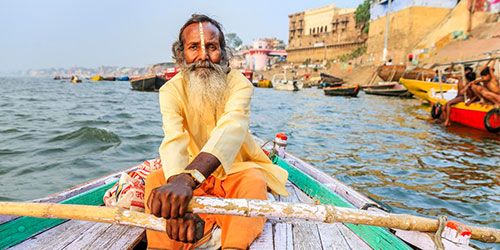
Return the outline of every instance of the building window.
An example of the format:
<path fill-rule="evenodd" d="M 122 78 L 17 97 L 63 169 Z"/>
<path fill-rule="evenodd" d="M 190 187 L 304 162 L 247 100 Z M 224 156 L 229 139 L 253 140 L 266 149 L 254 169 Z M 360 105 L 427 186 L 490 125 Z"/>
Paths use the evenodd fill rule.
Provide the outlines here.
<path fill-rule="evenodd" d="M 327 26 L 325 26 L 325 32 L 327 32 Z"/>
<path fill-rule="evenodd" d="M 321 27 L 320 31 L 322 34 L 323 30 L 323 27 Z"/>

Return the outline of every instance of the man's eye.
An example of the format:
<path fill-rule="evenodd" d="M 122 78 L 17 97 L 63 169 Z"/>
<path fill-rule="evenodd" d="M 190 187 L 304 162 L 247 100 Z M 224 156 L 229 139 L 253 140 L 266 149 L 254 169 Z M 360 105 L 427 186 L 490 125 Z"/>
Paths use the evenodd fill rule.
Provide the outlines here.
<path fill-rule="evenodd" d="M 193 45 L 189 46 L 189 49 L 194 50 L 198 49 L 197 48 L 197 46 L 196 45 Z"/>
<path fill-rule="evenodd" d="M 208 48 L 210 50 L 216 50 L 216 46 L 214 45 L 209 45 Z"/>

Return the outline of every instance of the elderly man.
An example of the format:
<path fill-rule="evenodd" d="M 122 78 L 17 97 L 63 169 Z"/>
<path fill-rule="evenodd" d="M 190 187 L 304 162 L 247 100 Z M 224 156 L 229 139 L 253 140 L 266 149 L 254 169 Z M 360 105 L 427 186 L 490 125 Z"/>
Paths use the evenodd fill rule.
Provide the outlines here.
<path fill-rule="evenodd" d="M 160 89 L 159 97 L 163 123 L 164 137 L 159 150 L 163 166 L 161 170 L 151 173 L 146 182 L 146 212 L 163 217 L 167 219 L 166 234 L 147 230 L 148 247 L 158 249 L 187 249 L 198 247 L 202 248 L 247 249 L 254 239 L 260 235 L 266 218 L 251 218 L 224 215 L 186 214 L 187 205 L 193 196 L 206 196 L 232 198 L 267 199 L 267 188 L 281 195 L 288 195 L 285 186 L 288 172 L 272 164 L 248 131 L 250 111 L 250 103 L 253 92 L 253 86 L 242 74 L 229 68 L 229 58 L 221 25 L 216 21 L 204 15 L 193 15 L 181 28 L 178 40 L 173 45 L 173 53 L 181 71 Z M 196 225 L 204 221 L 204 237 L 195 243 Z M 214 235 L 219 235 L 220 239 L 213 243 Z"/>

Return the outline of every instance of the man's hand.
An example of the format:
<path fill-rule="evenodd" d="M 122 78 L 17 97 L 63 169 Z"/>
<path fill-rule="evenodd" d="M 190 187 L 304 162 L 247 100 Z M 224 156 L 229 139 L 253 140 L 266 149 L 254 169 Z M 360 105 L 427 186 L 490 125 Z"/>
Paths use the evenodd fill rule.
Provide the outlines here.
<path fill-rule="evenodd" d="M 168 219 L 166 225 L 166 231 L 170 239 L 186 243 L 194 243 L 199 240 L 203 237 L 204 229 L 204 222 L 201 218 L 194 214 L 188 214 L 182 218 L 172 219 Z"/>
<path fill-rule="evenodd" d="M 190 175 L 186 174 L 181 174 L 170 177 L 167 184 L 153 189 L 148 201 L 148 206 L 150 209 L 152 214 L 158 217 L 162 217 L 166 219 L 175 219 L 184 217 L 186 213 L 188 205 L 193 195 L 193 190 L 196 184 Z"/>

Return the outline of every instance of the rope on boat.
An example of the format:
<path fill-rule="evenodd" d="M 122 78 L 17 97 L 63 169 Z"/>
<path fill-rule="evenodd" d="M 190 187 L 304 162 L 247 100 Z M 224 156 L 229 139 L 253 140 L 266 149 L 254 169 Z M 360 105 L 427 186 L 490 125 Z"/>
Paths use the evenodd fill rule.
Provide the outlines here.
<path fill-rule="evenodd" d="M 438 218 L 439 225 L 438 229 L 436 232 L 433 239 L 434 242 L 437 250 L 445 250 L 444 245 L 442 241 L 442 233 L 446 225 L 447 221 L 448 221 L 447 216 L 442 216 Z"/>

